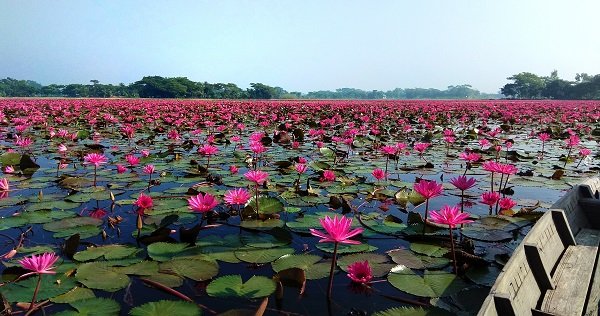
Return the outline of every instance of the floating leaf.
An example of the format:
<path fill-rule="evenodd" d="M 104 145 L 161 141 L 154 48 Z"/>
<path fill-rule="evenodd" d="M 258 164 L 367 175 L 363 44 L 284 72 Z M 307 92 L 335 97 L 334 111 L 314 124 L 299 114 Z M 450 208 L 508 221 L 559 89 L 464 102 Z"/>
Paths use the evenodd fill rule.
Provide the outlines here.
<path fill-rule="evenodd" d="M 274 261 L 284 255 L 290 254 L 294 253 L 294 249 L 290 248 L 254 248 L 246 247 L 235 251 L 235 256 L 240 260 L 245 262 L 256 263 L 268 263 Z"/>
<path fill-rule="evenodd" d="M 37 296 L 37 300 L 45 300 L 66 293 L 74 288 L 76 284 L 75 278 L 70 278 L 64 275 L 54 274 L 56 275 L 46 274 L 43 275 L 39 291 Z M 38 277 L 33 276 L 21 281 L 7 284 L 1 287 L 0 288 L 0 292 L 8 302 L 29 302 L 31 299 L 38 280 Z"/>
<path fill-rule="evenodd" d="M 373 316 L 452 316 L 456 314 L 454 314 L 439 308 L 433 308 L 411 307 L 396 307 L 374 313 Z"/>
<path fill-rule="evenodd" d="M 362 252 L 368 252 L 377 250 L 379 248 L 366 244 L 358 244 L 357 245 L 351 244 L 338 244 L 338 254 L 342 254 Z M 315 246 L 321 250 L 328 253 L 333 253 L 334 247 L 333 243 L 319 243 Z"/>
<path fill-rule="evenodd" d="M 279 258 L 272 263 L 272 267 L 275 272 L 278 272 L 287 269 L 294 268 L 298 268 L 306 270 L 311 266 L 318 262 L 322 259 L 320 256 L 307 254 L 288 254 Z"/>
<path fill-rule="evenodd" d="M 189 244 L 181 243 L 174 243 L 158 242 L 152 244 L 147 247 L 148 255 L 153 259 L 157 261 L 167 261 L 171 259 L 176 257 L 191 256 L 196 255 L 201 253 L 201 249 L 197 246 L 189 247 Z"/>
<path fill-rule="evenodd" d="M 119 315 L 121 308 L 120 304 L 113 299 L 105 298 L 87 298 L 89 299 L 78 300 L 70 303 L 71 306 L 77 310 L 77 312 L 71 311 L 65 311 L 54 314 L 55 315 L 63 316 L 72 315 L 106 316 Z"/>
<path fill-rule="evenodd" d="M 475 267 L 467 270 L 465 274 L 472 281 L 480 285 L 491 287 L 495 282 L 495 281 L 501 270 L 493 266 L 486 266 L 484 267 Z"/>
<path fill-rule="evenodd" d="M 259 213 L 268 215 L 271 214 L 275 214 L 284 211 L 284 205 L 278 198 L 265 196 L 260 196 L 258 199 L 259 209 Z M 246 204 L 246 208 L 255 213 L 256 202 L 255 198 L 251 198 Z"/>
<path fill-rule="evenodd" d="M 455 275 L 444 271 L 432 271 L 426 270 L 424 276 L 422 277 L 416 274 L 411 270 L 403 266 L 399 266 L 388 275 L 388 280 L 392 285 L 400 290 L 416 296 L 429 297 L 443 297 L 452 295 L 467 287 L 467 284 Z"/>
<path fill-rule="evenodd" d="M 130 246 L 124 245 L 115 244 L 98 247 L 89 247 L 85 250 L 79 252 L 74 255 L 74 259 L 80 261 L 87 261 L 99 258 L 100 257 L 104 257 L 105 260 L 110 260 L 119 259 L 123 258 L 128 257 L 140 251 L 140 249 Z"/>
<path fill-rule="evenodd" d="M 115 271 L 115 269 L 109 266 L 104 262 L 93 262 L 80 265 L 77 269 L 76 277 L 79 282 L 90 288 L 104 290 L 110 292 L 114 292 L 126 287 L 130 281 L 129 277 L 125 274 Z"/>
<path fill-rule="evenodd" d="M 160 273 L 174 274 L 191 279 L 195 281 L 203 281 L 211 279 L 219 273 L 219 266 L 215 261 L 207 260 L 174 259 L 160 264 Z"/>
<path fill-rule="evenodd" d="M 14 152 L 6 152 L 0 156 L 0 160 L 3 166 L 14 166 L 19 165 L 21 158 L 21 154 Z"/>
<path fill-rule="evenodd" d="M 388 257 L 385 255 L 373 253 L 357 253 L 340 257 L 337 262 L 338 265 L 342 270 L 347 272 L 348 266 L 356 262 L 361 262 L 368 261 L 371 268 L 373 276 L 377 277 L 381 277 L 386 275 L 396 264 L 388 263 Z"/>
<path fill-rule="evenodd" d="M 177 301 L 162 300 L 155 302 L 150 302 L 134 308 L 129 312 L 129 315 L 134 316 L 153 316 L 176 315 L 197 316 L 201 315 L 201 311 L 196 304 L 192 303 L 193 302 Z"/>
<path fill-rule="evenodd" d="M 261 276 L 253 276 L 245 283 L 243 283 L 241 275 L 228 275 L 219 278 L 211 282 L 206 289 L 208 295 L 215 297 L 232 297 L 255 298 L 265 297 L 270 295 L 275 291 L 276 287 L 275 282 L 269 278 Z"/>
<path fill-rule="evenodd" d="M 441 257 L 450 251 L 449 250 L 449 249 L 432 244 L 418 243 L 415 242 L 410 244 L 410 249 L 415 252 L 418 253 L 433 257 Z"/>
<path fill-rule="evenodd" d="M 57 303 L 68 303 L 84 299 L 90 298 L 94 298 L 95 296 L 93 291 L 87 288 L 80 287 L 76 287 L 64 294 L 51 298 L 50 301 Z"/>
<path fill-rule="evenodd" d="M 46 230 L 54 232 L 59 232 L 63 230 L 68 229 L 90 225 L 93 226 L 99 226 L 104 222 L 100 219 L 89 217 L 76 217 L 74 218 L 68 218 L 61 220 L 45 224 L 43 227 Z"/>

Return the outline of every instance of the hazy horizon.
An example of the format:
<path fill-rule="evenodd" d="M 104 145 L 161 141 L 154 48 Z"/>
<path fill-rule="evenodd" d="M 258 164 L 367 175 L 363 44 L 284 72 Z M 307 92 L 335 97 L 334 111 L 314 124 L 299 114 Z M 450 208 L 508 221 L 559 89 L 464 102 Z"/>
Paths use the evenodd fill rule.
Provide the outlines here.
<path fill-rule="evenodd" d="M 595 14 L 600 10 L 600 1 L 567 1 L 425 1 L 416 3 L 400 1 L 310 1 L 285 3 L 277 1 L 223 1 L 141 2 L 54 1 L 50 2 L 0 0 L 0 76 L 33 80 L 43 84 L 89 83 L 93 78 L 103 83 L 131 83 L 145 76 L 186 77 L 195 81 L 234 83 L 243 88 L 255 81 L 293 91 L 333 90 L 346 87 L 367 90 L 388 90 L 396 88 L 435 88 L 443 90 L 450 85 L 469 84 L 482 92 L 496 93 L 510 75 L 525 71 L 546 75 L 556 68 L 561 78 L 572 80 L 577 73 L 599 74 L 600 70 L 597 54 L 600 50 L 600 41 L 595 40 Z"/>

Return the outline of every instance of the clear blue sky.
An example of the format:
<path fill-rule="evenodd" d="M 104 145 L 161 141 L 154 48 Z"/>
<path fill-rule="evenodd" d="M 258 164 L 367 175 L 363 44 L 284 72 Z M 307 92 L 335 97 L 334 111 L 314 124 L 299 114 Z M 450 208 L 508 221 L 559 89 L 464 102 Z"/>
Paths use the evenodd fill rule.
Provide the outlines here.
<path fill-rule="evenodd" d="M 547 76 L 555 68 L 561 77 L 572 80 L 577 72 L 600 73 L 600 39 L 598 32 L 599 0 L 560 1 L 552 0 L 528 0 L 350 1 L 305 0 L 301 1 L 176 1 L 81 0 L 61 1 L 0 0 L 0 77 L 35 80 L 41 83 L 89 83 L 90 78 L 105 83 L 133 82 L 145 75 L 186 76 L 194 81 L 233 82 L 245 89 L 253 81 L 303 92 L 344 87 L 385 90 L 393 88 L 430 87 L 444 89 L 449 85 L 470 84 L 482 91 L 495 92 L 508 81 L 504 78 L 524 70 Z"/>

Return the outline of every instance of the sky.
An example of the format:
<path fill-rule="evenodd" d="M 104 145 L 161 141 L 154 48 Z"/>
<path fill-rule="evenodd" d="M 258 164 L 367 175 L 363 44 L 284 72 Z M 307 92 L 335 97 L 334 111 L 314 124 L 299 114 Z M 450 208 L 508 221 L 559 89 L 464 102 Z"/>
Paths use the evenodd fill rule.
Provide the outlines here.
<path fill-rule="evenodd" d="M 445 89 L 448 85 L 469 84 L 483 92 L 497 92 L 510 75 L 526 71 L 545 76 L 556 69 L 562 79 L 573 80 L 576 73 L 600 74 L 600 40 L 597 21 L 600 5 L 598 0 L 559 1 L 555 0 L 438 0 L 408 1 L 396 0 L 362 1 L 344 0 L 260 1 L 227 0 L 201 1 L 74 0 L 62 1 L 0 0 L 0 78 L 30 79 L 45 84 L 89 83 L 92 79 L 105 83 L 131 83 L 145 76 L 186 77 L 194 81 L 234 83 L 245 89 L 254 81 L 294 91 L 330 90 L 346 87 L 374 90 L 415 87 Z"/>

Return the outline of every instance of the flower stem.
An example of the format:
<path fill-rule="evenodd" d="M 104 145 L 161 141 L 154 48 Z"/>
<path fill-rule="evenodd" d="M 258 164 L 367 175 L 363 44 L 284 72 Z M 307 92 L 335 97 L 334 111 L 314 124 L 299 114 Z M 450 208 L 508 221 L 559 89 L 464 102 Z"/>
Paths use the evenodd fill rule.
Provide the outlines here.
<path fill-rule="evenodd" d="M 331 297 L 333 282 L 334 270 L 336 262 L 338 246 L 337 242 L 334 243 L 334 248 L 330 270 L 329 280 L 328 284 L 327 297 L 330 301 Z"/>
<path fill-rule="evenodd" d="M 389 179 L 388 178 L 388 169 L 389 155 L 386 154 L 386 158 L 385 171 L 385 180 Z"/>
<path fill-rule="evenodd" d="M 34 308 L 37 296 L 41 283 L 42 278 L 41 274 L 38 274 L 38 280 L 32 298 L 32 300 L 28 309 L 28 311 L 30 311 Z"/>
<path fill-rule="evenodd" d="M 454 241 L 452 229 L 452 226 L 449 225 L 450 238 L 451 244 L 451 250 L 453 255 L 453 259 L 454 271 L 457 276 L 458 274 L 456 258 L 456 255 L 454 245 Z"/>
<path fill-rule="evenodd" d="M 565 163 L 564 164 L 563 169 L 567 167 L 566 166 L 569 160 L 572 148 L 573 147 L 569 147 L 568 153 L 565 159 Z"/>
<path fill-rule="evenodd" d="M 544 148 L 545 142 L 542 142 L 542 145 L 541 158 L 540 160 L 543 160 L 544 154 Z"/>
<path fill-rule="evenodd" d="M 259 196 L 259 187 L 257 183 L 255 187 L 255 191 L 256 199 L 255 197 L 256 203 L 256 211 L 257 221 L 259 218 L 259 200 L 258 202 Z"/>
<path fill-rule="evenodd" d="M 578 168 L 585 157 L 586 156 L 582 157 L 576 166 L 576 168 Z"/>
<path fill-rule="evenodd" d="M 464 211 L 464 191 L 461 191 L 461 215 Z M 461 224 L 460 228 L 462 229 L 464 224 Z"/>

